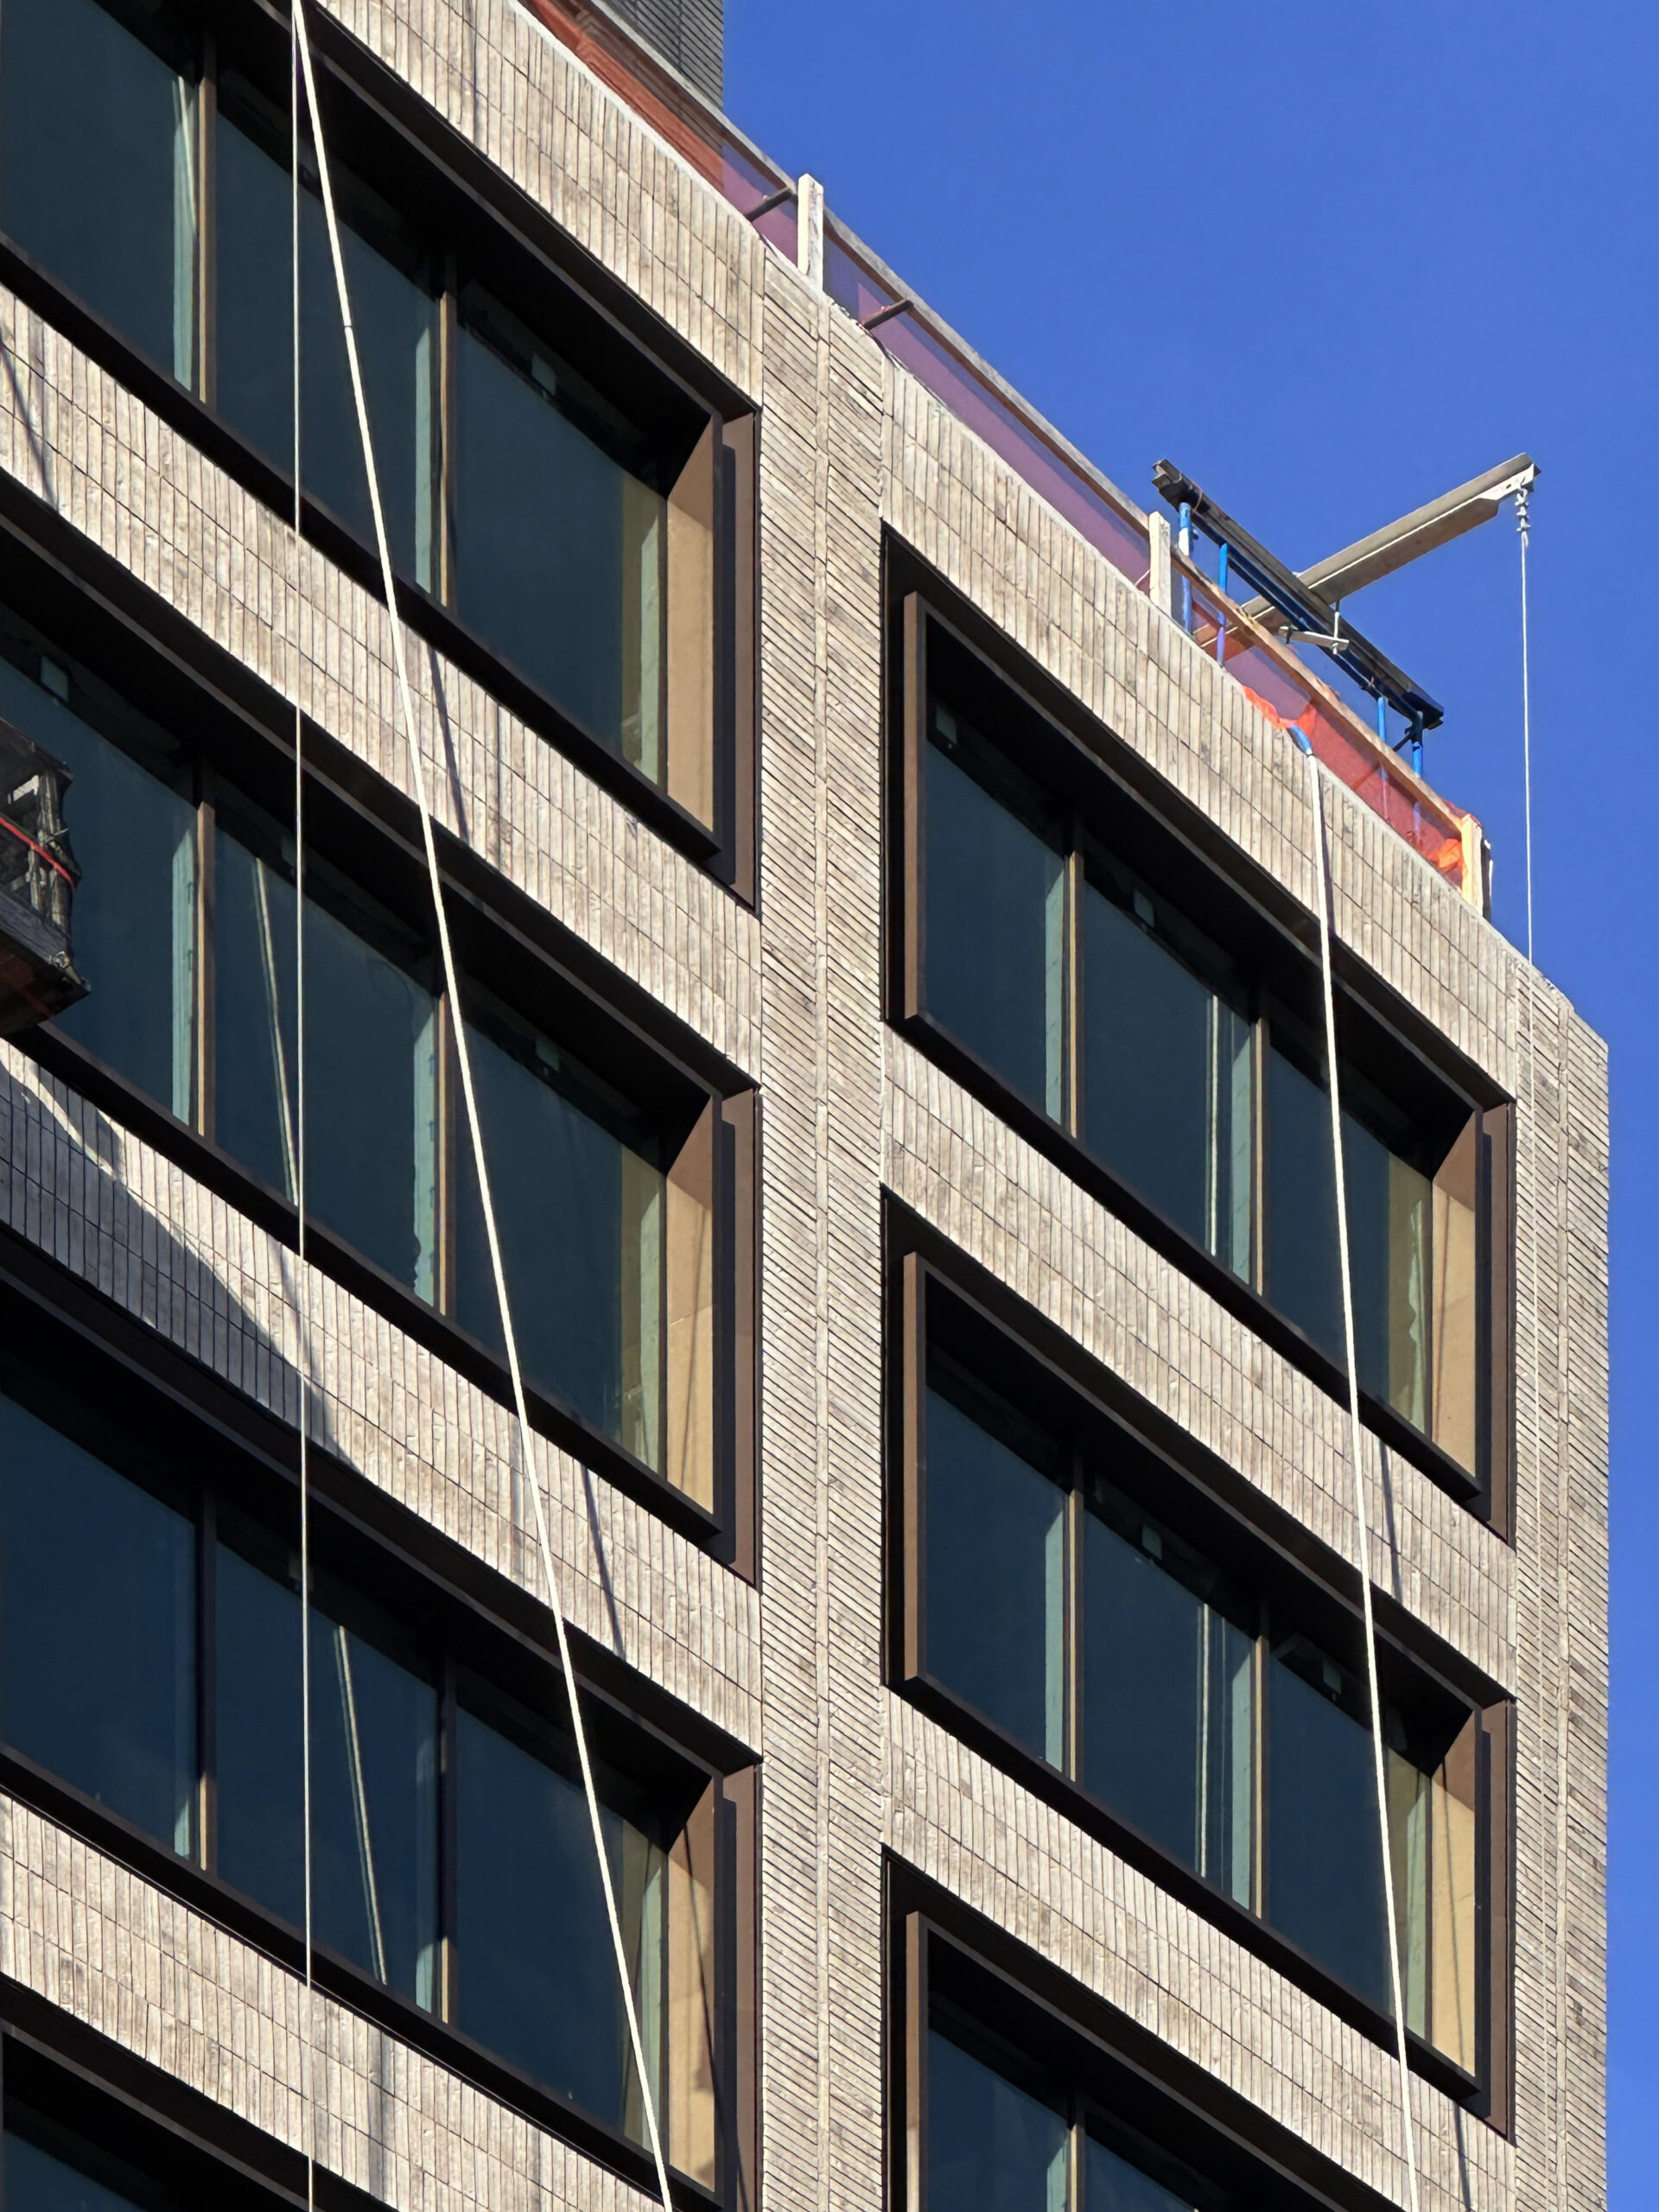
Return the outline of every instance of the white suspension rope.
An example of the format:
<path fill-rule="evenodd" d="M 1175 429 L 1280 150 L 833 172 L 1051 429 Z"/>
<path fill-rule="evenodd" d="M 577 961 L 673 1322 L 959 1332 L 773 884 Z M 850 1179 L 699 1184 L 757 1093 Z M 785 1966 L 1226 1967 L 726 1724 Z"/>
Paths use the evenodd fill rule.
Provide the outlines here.
<path fill-rule="evenodd" d="M 1371 1580 L 1369 1520 L 1363 1484 L 1361 1422 L 1350 1245 L 1349 1242 L 1332 958 L 1331 885 L 1327 833 L 1319 765 L 1306 735 L 1294 732 L 1306 760 L 1309 796 L 1314 826 L 1324 1014 L 1350 1416 L 1350 1446 L 1391 1990 L 1395 2029 L 1398 2087 L 1404 2156 L 1411 2212 L 1419 2212 L 1419 2193 L 1405 2016 L 1389 1821 L 1386 1770 Z"/>
<path fill-rule="evenodd" d="M 298 1442 L 302 1718 L 304 2014 L 301 2038 L 301 2086 L 308 2212 L 314 2212 L 316 2154 L 314 2036 L 315 1970 L 308 1429 L 311 1363 L 307 1226 L 305 1088 L 306 1025 L 304 944 L 303 717 L 296 658 L 294 687 L 295 1094 L 290 1147 L 296 1212 L 296 1276 L 300 1395 Z M 290 28 L 290 199 L 293 545 L 296 654 L 303 582 L 302 562 L 300 95 L 301 92 L 298 11 Z M 277 1062 L 285 1135 L 289 1128 L 285 1069 Z"/>
<path fill-rule="evenodd" d="M 303 0 L 292 0 L 292 21 L 298 48 L 373 523 L 412 785 L 420 818 L 447 994 L 456 1015 L 453 1028 L 477 1181 L 516 1412 L 521 1459 L 533 1508 L 537 1534 L 629 2035 L 663 2211 L 673 2212 L 671 2191 L 658 2122 L 656 2095 L 646 2063 L 627 1958 L 540 1485 L 474 1090 L 466 1027 L 460 1016 L 460 995 L 406 661 L 404 629 L 399 613 L 332 188 L 331 174 L 319 108 Z"/>
<path fill-rule="evenodd" d="M 1523 485 L 1514 494 L 1520 550 L 1524 820 L 1527 936 L 1527 957 L 1530 963 L 1534 957 L 1532 798 L 1530 746 L 1528 559 L 1529 537 L 1529 486 Z"/>

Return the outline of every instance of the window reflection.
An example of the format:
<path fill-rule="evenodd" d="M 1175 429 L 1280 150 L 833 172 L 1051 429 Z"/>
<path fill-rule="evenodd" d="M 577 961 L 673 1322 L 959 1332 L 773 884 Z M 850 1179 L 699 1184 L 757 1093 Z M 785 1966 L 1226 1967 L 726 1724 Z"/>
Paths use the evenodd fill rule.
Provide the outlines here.
<path fill-rule="evenodd" d="M 0 224 L 25 251 L 133 344 L 187 385 L 194 379 L 197 207 L 195 86 L 92 0 L 7 0 L 0 19 Z"/>
<path fill-rule="evenodd" d="M 1003 2072 L 969 2053 L 935 2027 L 928 2037 L 927 2193 L 928 2212 L 1067 2212 L 1070 2131 L 1064 2108 L 1021 2087 Z"/>
<path fill-rule="evenodd" d="M 457 1721 L 457 1922 L 460 2026 L 521 2068 L 639 2139 L 644 2120 L 586 1802 L 568 1746 L 517 1704 L 468 1683 Z M 660 2088 L 664 1968 L 665 1857 L 645 1827 L 609 1802 L 601 1808 L 604 1836 L 655 2098 Z"/>
<path fill-rule="evenodd" d="M 1213 1569 L 1105 1485 L 1096 1484 L 1085 1522 L 1082 1618 L 1084 1643 L 1083 1777 L 1088 1787 L 1155 1840 L 1247 1907 L 1252 1901 L 1255 1700 L 1255 1637 L 1206 1600 L 1217 1581 Z"/>
<path fill-rule="evenodd" d="M 462 292 L 456 347 L 456 591 L 461 616 L 588 732 L 657 781 L 663 772 L 666 510 L 645 439 L 607 399 L 488 296 L 470 286 Z"/>
<path fill-rule="evenodd" d="M 1065 868 L 1053 844 L 1015 810 L 1015 780 L 954 709 L 936 700 L 931 702 L 926 805 L 925 1000 L 928 1013 L 1027 1100 L 1056 1119 L 1063 1118 L 1063 984 Z"/>
<path fill-rule="evenodd" d="M 291 194 L 287 116 L 266 109 L 247 85 L 232 78 L 222 93 L 246 128 L 220 110 L 217 130 L 216 404 L 230 423 L 285 472 L 292 467 Z M 391 551 L 397 566 L 429 590 L 437 590 L 438 309 L 413 253 L 397 251 L 397 219 L 345 172 L 334 176 L 342 250 Z M 301 449 L 307 491 L 363 540 L 373 543 L 372 518 L 323 210 L 315 175 L 307 173 L 301 208 L 301 357 L 304 399 Z M 350 219 L 356 213 L 391 251 L 379 251 Z"/>
<path fill-rule="evenodd" d="M 527 1376 L 652 1468 L 661 1466 L 663 1422 L 664 1178 L 652 1135 L 639 1112 L 555 1044 L 474 992 L 474 1020 L 467 1024 L 473 1071 L 520 1355 Z M 457 1302 L 461 1324 L 493 1347 L 501 1343 L 499 1312 L 470 1146 L 463 1143 L 458 1165 Z"/>
<path fill-rule="evenodd" d="M 194 1522 L 10 1398 L 0 1395 L 0 1735 L 9 1745 L 182 1854 L 191 1853 L 196 1769 L 195 1536 Z"/>
<path fill-rule="evenodd" d="M 927 1671 L 1033 1751 L 1058 1767 L 1064 1758 L 1064 1615 L 1065 1491 L 993 1431 L 935 1387 L 927 1393 L 925 1639 Z M 1003 1410 L 1003 1428 L 1015 1433 L 1029 1427 Z M 1033 1433 L 1027 1437 L 1027 1451 L 1045 1456 L 1045 1440 Z M 955 1395 L 970 1395 L 958 1382 Z"/>
<path fill-rule="evenodd" d="M 178 2201 L 172 2193 L 160 2191 L 149 2177 L 135 2173 L 93 2145 L 72 2135 L 68 2130 L 33 2115 L 18 2113 L 9 2098 L 3 2149 L 3 2202 L 7 2212 L 169 2212 Z"/>
<path fill-rule="evenodd" d="M 306 934 L 307 1208 L 315 1218 L 429 1301 L 438 1296 L 439 1177 L 438 1135 L 439 1033 L 436 997 L 408 971 L 417 952 L 404 931 L 315 861 L 308 862 Z M 291 1199 L 296 1191 L 297 1096 L 295 923 L 291 837 L 254 816 L 222 811 L 216 843 L 214 1135 L 222 1147 Z"/>
<path fill-rule="evenodd" d="M 313 1914 L 316 1940 L 424 2008 L 436 2003 L 438 1702 L 434 1687 L 315 1602 L 311 1612 Z M 217 1864 L 226 1878 L 294 1924 L 303 1923 L 302 1704 L 297 1564 L 254 1527 L 241 1523 L 217 1549 Z"/>
<path fill-rule="evenodd" d="M 84 718 L 94 709 L 67 664 L 20 646 L 16 658 L 0 658 L 0 714 L 67 765 L 74 778 L 64 804 L 71 840 L 83 873 L 74 904 L 73 932 L 76 961 L 93 988 L 58 1020 L 63 1030 L 155 1101 L 185 1120 L 193 1115 L 197 906 L 196 814 L 183 764 L 159 734 L 133 730 L 136 741 L 149 736 L 146 766 Z"/>

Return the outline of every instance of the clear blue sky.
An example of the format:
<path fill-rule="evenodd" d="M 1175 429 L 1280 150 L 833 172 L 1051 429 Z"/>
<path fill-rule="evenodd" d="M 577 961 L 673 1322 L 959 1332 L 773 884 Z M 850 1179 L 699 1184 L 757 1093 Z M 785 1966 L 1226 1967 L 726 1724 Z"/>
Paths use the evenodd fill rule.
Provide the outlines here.
<path fill-rule="evenodd" d="M 1540 963 L 1612 1047 L 1614 1712 L 1611 1868 L 1611 2203 L 1654 2203 L 1659 2159 L 1659 1529 L 1649 1343 L 1659 1331 L 1654 1127 L 1659 840 L 1649 718 L 1656 626 L 1648 505 L 1656 491 L 1656 212 L 1659 210 L 1659 10 L 1621 1 L 1463 6 L 1420 0 L 1351 7 L 1027 0 L 1016 10 L 977 0 L 727 0 L 728 110 L 778 162 L 822 178 L 829 205 L 1128 492 L 1147 503 L 1151 464 L 1167 454 L 1292 563 L 1301 566 L 1522 448 L 1541 464 L 1532 536 L 1536 948 Z M 1484 820 L 1497 851 L 1497 920 L 1523 940 L 1517 552 L 1507 517 L 1355 601 L 1353 619 L 1448 709 L 1427 755 L 1431 778 Z"/>

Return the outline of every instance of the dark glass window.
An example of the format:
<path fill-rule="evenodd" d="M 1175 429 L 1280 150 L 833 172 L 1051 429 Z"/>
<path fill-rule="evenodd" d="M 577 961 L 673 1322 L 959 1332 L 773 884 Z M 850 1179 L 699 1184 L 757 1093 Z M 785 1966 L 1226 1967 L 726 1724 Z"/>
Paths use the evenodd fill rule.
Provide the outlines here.
<path fill-rule="evenodd" d="M 188 763 L 164 738 L 131 716 L 120 717 L 137 752 L 118 744 L 86 717 L 100 711 L 67 665 L 18 643 L 14 657 L 0 658 L 0 714 L 67 765 L 74 778 L 66 799 L 66 818 L 83 878 L 74 898 L 75 959 L 93 988 L 59 1019 L 64 1030 L 130 1083 L 184 1120 L 192 1116 L 195 1028 L 197 898 L 197 826 Z"/>
<path fill-rule="evenodd" d="M 410 970 L 423 964 L 419 944 L 325 865 L 308 862 L 306 927 L 308 1207 L 315 1218 L 429 1302 L 438 1296 L 440 1039 L 437 996 Z M 215 1136 L 221 1146 L 290 1198 L 295 1196 L 297 1124 L 295 934 L 291 838 L 250 812 L 238 816 L 221 805 L 215 848 L 214 979 Z"/>
<path fill-rule="evenodd" d="M 1022 1096 L 1058 1119 L 1062 1112 L 1062 972 L 1065 889 L 1064 861 L 1049 836 L 1015 805 L 1016 778 L 950 708 L 936 700 L 931 705 L 926 810 L 925 1002 L 929 1013 Z"/>
<path fill-rule="evenodd" d="M 510 1294 L 525 1373 L 653 1469 L 663 1464 L 664 1177 L 656 1135 L 643 1115 L 547 1038 L 473 994 L 478 1020 L 468 1023 L 474 1074 Z M 491 1345 L 500 1344 L 499 1310 L 469 1147 L 461 1162 L 461 1211 L 457 1243 L 458 1313 L 462 1324 Z"/>
<path fill-rule="evenodd" d="M 643 2133 L 644 2120 L 587 1806 L 571 1750 L 560 1736 L 512 1702 L 468 1683 L 457 1719 L 457 1916 L 460 2026 L 523 2069 L 632 2135 Z M 666 1857 L 651 1834 L 647 1810 L 613 1781 L 603 1811 L 605 1840 L 654 2090 L 659 2088 L 666 1891 Z"/>
<path fill-rule="evenodd" d="M 927 2195 L 929 2212 L 1066 2212 L 1069 2193 L 1070 2128 L 1064 2104 L 1051 2102 L 964 2049 L 934 2027 L 928 2042 Z"/>
<path fill-rule="evenodd" d="M 195 1530 L 192 1518 L 130 1480 L 10 1398 L 0 1396 L 0 1734 L 10 1745 L 184 1855 L 192 1852 L 196 1773 Z"/>
<path fill-rule="evenodd" d="M 1171 918 L 1142 887 L 1103 862 L 1104 888 L 1085 886 L 1083 941 L 1084 1136 L 1091 1150 L 1186 1235 L 1248 1280 L 1251 1264 L 1253 1026 L 1232 1002 L 1184 962 L 1166 934 Z"/>
<path fill-rule="evenodd" d="M 901 887 L 902 1014 L 938 1026 L 1019 1099 L 1071 1135 L 1154 1217 L 1262 1296 L 1331 1361 L 1344 1362 L 1341 1279 L 1324 1051 L 1315 975 L 1244 905 L 1219 922 L 1224 946 L 1184 909 L 1229 896 L 1205 892 L 1196 861 L 1106 785 L 1078 787 L 1073 746 L 913 597 L 904 607 L 904 662 L 918 698 L 905 700 L 906 805 L 919 816 L 898 842 L 916 876 Z M 1492 1205 L 1481 1188 L 1494 1159 L 1479 1111 L 1346 998 L 1339 1005 L 1344 1163 L 1361 1389 L 1478 1479 L 1483 1452 L 1479 1336 Z"/>
<path fill-rule="evenodd" d="M 9 2111 L 3 2148 L 3 2201 L 7 2212 L 159 2212 L 177 2202 L 172 2196 L 163 2196 L 147 2177 L 128 2172 L 92 2145 L 74 2140 L 64 2129 L 38 2123 L 26 2134 Z"/>
<path fill-rule="evenodd" d="M 905 1604 L 900 1662 L 932 1704 L 942 1692 L 957 1707 L 963 1734 L 982 1744 L 988 1722 L 1018 1771 L 1017 1745 L 1233 1904 L 1269 1923 L 1319 1967 L 1386 2015 L 1391 2009 L 1376 1786 L 1367 1681 L 1327 1648 L 1332 1635 L 1358 1640 L 1358 1624 L 1335 1621 L 1320 1591 L 1287 1580 L 1284 1563 L 1239 1529 L 1229 1534 L 1207 1501 L 1125 1427 L 1066 1383 L 912 1254 L 899 1261 L 897 1301 L 904 1362 L 918 1332 L 926 1370 L 905 1378 L 903 1518 L 898 1560 Z M 1385 1649 L 1382 1725 L 1388 1815 L 1408 2025 L 1470 2073 L 1475 2069 L 1482 1821 L 1478 1809 L 1485 1719 L 1426 1673 Z M 1232 1560 L 1224 1573 L 1195 1529 Z"/>
<path fill-rule="evenodd" d="M 935 1388 L 927 1395 L 925 1620 L 927 1671 L 1028 1748 L 1058 1766 L 1064 1758 L 1064 1625 L 1065 1491 L 1000 1436 Z M 1052 1446 L 1034 1433 L 1025 1439 L 1027 1453 L 1052 1459 Z M 1001 1425 L 1015 1434 L 1024 1425 L 1010 1415 Z"/>
<path fill-rule="evenodd" d="M 463 293 L 457 346 L 455 529 L 458 610 L 465 620 L 588 730 L 655 779 L 661 775 L 667 520 L 647 442 L 612 403 L 488 296 L 471 288 Z"/>
<path fill-rule="evenodd" d="M 1084 1625 L 1082 1777 L 1090 1789 L 1161 1846 L 1248 1907 L 1252 1899 L 1255 1755 L 1255 1637 L 1211 1601 L 1219 1595 L 1216 1570 L 1103 1484 L 1096 1483 L 1084 1521 L 1082 1618 Z"/>
<path fill-rule="evenodd" d="M 1085 2212 L 1191 2212 L 1190 2200 L 1157 2180 L 1133 2163 L 1131 2159 L 1090 2134 L 1085 2139 L 1084 2189 Z"/>
<path fill-rule="evenodd" d="M 194 377 L 198 209 L 196 97 L 194 84 L 92 0 L 7 0 L 0 24 L 0 224 L 27 253 L 138 347 L 185 383 Z"/>
<path fill-rule="evenodd" d="M 429 590 L 437 589 L 438 308 L 414 251 L 400 242 L 397 218 L 338 167 L 333 175 L 344 261 L 393 562 Z M 262 115 L 256 94 L 230 79 L 221 90 L 246 129 L 220 109 L 217 133 L 217 406 L 232 424 L 285 472 L 292 464 L 291 195 L 287 117 Z M 307 174 L 301 217 L 302 458 L 308 492 L 361 538 L 373 543 L 372 520 L 323 209 L 315 174 Z M 388 251 L 369 243 L 369 228 Z"/>
<path fill-rule="evenodd" d="M 396 1618 L 314 1560 L 309 1620 L 312 1923 L 318 1944 L 639 2142 L 646 2131 L 588 1814 L 558 1677 L 543 1670 L 550 1719 L 465 1669 L 426 1592 L 403 1583 L 403 1614 Z M 292 1541 L 198 1480 L 169 1503 L 12 1398 L 0 1395 L 0 1741 L 200 1865 L 292 1928 L 304 1923 L 305 1769 L 299 1561 Z M 711 2187 L 716 2170 L 714 2082 L 721 1963 L 719 1785 L 658 1738 L 646 1743 L 611 1708 L 589 1716 L 601 1830 L 617 1898 L 651 2088 L 675 2164 Z M 208 1690 L 198 1734 L 198 1653 Z"/>
<path fill-rule="evenodd" d="M 385 1650 L 394 1636 L 383 1625 L 378 1642 L 345 1625 L 319 1594 L 311 1613 L 313 1908 L 316 1940 L 426 2009 L 436 2004 L 438 1700 L 433 1684 Z M 250 1526 L 216 1547 L 218 1869 L 226 1878 L 294 1924 L 303 1922 L 302 1689 L 297 1562 Z"/>

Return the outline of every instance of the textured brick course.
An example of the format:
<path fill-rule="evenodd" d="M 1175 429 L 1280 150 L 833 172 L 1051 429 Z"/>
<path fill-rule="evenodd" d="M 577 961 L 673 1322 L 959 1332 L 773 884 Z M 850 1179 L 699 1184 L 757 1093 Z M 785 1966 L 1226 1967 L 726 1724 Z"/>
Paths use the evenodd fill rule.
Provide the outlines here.
<path fill-rule="evenodd" d="M 761 1753 L 763 2203 L 874 2212 L 881 2202 L 881 1852 L 899 1853 L 1398 2203 L 1406 2201 L 1388 2056 L 891 1694 L 881 1683 L 880 1198 L 885 1185 L 1343 1556 L 1356 1549 L 1341 1410 L 881 1022 L 880 535 L 893 529 L 1306 907 L 1313 901 L 1311 826 L 1302 760 L 1226 676 L 509 0 L 325 0 L 339 20 L 763 411 L 760 912 L 735 901 L 435 653 L 411 655 L 427 759 L 446 823 L 544 908 L 762 1085 L 762 1522 L 759 1593 L 556 1450 L 540 1467 L 572 1619 Z M 1514 1692 L 1517 1707 L 1516 2123 L 1509 2140 L 1415 2082 L 1427 2207 L 1591 2212 L 1603 2203 L 1606 1643 L 1606 1071 L 1604 1049 L 1557 993 L 1352 794 L 1327 785 L 1338 937 L 1423 1019 L 1518 1101 L 1518 1482 L 1513 1546 L 1371 1443 L 1365 1473 L 1378 1577 L 1429 1630 Z M 405 782 L 384 610 L 34 315 L 0 293 L 0 465 L 395 785 Z M 293 1421 L 301 1402 L 294 1256 L 10 1046 L 0 1053 L 0 1219 L 251 1399 Z M 3 1967 L 291 2143 L 298 2139 L 297 1997 L 289 1977 L 21 1805 L 0 1805 Z M 311 1422 L 338 1456 L 512 1580 L 537 1586 L 505 1412 L 314 1271 Z M 621 2204 L 632 2192 L 359 2019 L 327 2006 L 324 2159 L 391 2204 Z M 588 1499 L 618 1598 L 603 1602 Z"/>

